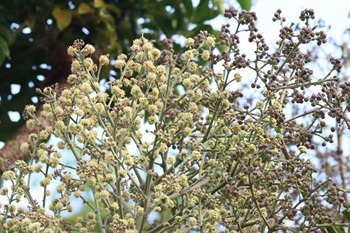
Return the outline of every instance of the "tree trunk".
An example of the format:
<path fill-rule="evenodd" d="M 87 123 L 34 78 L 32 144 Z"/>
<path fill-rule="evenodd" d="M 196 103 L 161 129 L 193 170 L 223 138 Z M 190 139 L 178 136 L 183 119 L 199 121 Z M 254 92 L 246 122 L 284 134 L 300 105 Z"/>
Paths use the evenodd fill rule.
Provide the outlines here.
<path fill-rule="evenodd" d="M 45 88 L 43 87 L 49 86 L 55 83 L 58 83 L 60 88 L 64 89 L 70 85 L 67 82 L 67 77 L 70 71 L 70 66 L 72 59 L 67 53 L 67 47 L 63 42 L 56 38 L 55 40 L 50 39 L 46 45 L 51 58 L 51 64 L 52 69 L 45 78 L 40 88 Z M 12 138 L 6 142 L 5 146 L 0 150 L 0 174 L 7 170 L 8 166 L 12 164 L 17 160 L 26 160 L 29 154 L 20 151 L 20 145 L 23 143 L 28 141 L 28 136 L 32 133 L 34 133 L 34 130 L 28 129 L 25 124 L 19 129 L 17 134 Z M 44 120 L 40 115 L 42 108 L 42 104 L 38 103 L 36 115 L 42 122 Z"/>

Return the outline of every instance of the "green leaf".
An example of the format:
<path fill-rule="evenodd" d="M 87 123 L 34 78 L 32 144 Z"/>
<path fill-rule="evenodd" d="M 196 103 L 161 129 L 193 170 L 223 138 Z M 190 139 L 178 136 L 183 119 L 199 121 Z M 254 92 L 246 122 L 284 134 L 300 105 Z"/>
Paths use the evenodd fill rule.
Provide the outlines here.
<path fill-rule="evenodd" d="M 191 18 L 193 11 L 193 9 L 192 0 L 185 0 L 181 3 L 183 4 L 185 9 L 187 13 L 186 17 L 189 19 Z"/>
<path fill-rule="evenodd" d="M 175 28 L 175 30 L 181 30 L 181 28 L 183 28 L 184 23 L 185 23 L 183 19 L 185 18 L 184 12 L 185 13 L 181 7 L 178 8 L 175 8 L 175 10 L 173 14 L 171 15 L 173 28 Z"/>
<path fill-rule="evenodd" d="M 167 11 L 163 8 L 164 9 L 151 9 L 149 13 L 153 15 L 153 20 L 156 22 L 167 37 L 171 37 L 171 36 L 173 33 L 172 27 L 172 23 L 169 17 L 169 15 Z"/>
<path fill-rule="evenodd" d="M 328 232 L 329 233 L 345 233 L 345 231 L 343 227 L 339 226 L 329 226 L 331 227 L 326 227 L 326 228 Z"/>
<path fill-rule="evenodd" d="M 206 24 L 200 23 L 202 24 L 198 24 L 195 28 L 191 30 L 192 35 L 189 37 L 194 37 L 196 35 L 201 31 L 206 31 L 210 33 L 212 33 L 214 30 L 212 26 L 208 24 Z"/>
<path fill-rule="evenodd" d="M 220 8 L 216 9 L 209 8 L 209 0 L 202 0 L 195 9 L 195 13 L 194 11 L 192 22 L 196 24 L 205 22 L 205 21 L 213 19 L 217 17 L 220 13 Z"/>
<path fill-rule="evenodd" d="M 250 10 L 252 5 L 252 4 L 251 0 L 237 0 L 243 10 Z"/>
<path fill-rule="evenodd" d="M 350 222 L 350 210 L 348 207 L 346 210 L 345 208 L 342 212 L 345 216 L 348 222 Z"/>
<path fill-rule="evenodd" d="M 68 27 L 71 21 L 72 17 L 72 13 L 70 10 L 66 9 L 62 9 L 58 6 L 56 5 L 53 10 L 52 14 L 56 21 L 57 26 L 60 31 L 64 30 L 67 26 Z"/>
<path fill-rule="evenodd" d="M 11 29 L 4 26 L 0 25 L 0 37 L 1 37 L 6 40 L 7 44 L 11 44 L 14 40 L 14 34 L 12 30 Z"/>
<path fill-rule="evenodd" d="M 94 4 L 93 2 L 95 8 L 105 8 L 105 4 L 103 0 L 94 0 Z"/>
<path fill-rule="evenodd" d="M 5 59 L 6 57 L 4 53 L 1 49 L 0 47 L 0 64 L 2 64 L 2 63 Z"/>
<path fill-rule="evenodd" d="M 25 20 L 25 25 L 26 25 L 32 29 L 34 28 L 36 21 L 36 17 L 30 17 Z"/>
<path fill-rule="evenodd" d="M 84 3 L 81 3 L 79 4 L 77 13 L 80 14 L 85 14 L 94 13 L 94 9 L 89 5 L 83 2 Z"/>
<path fill-rule="evenodd" d="M 9 46 L 5 39 L 2 37 L 0 37 L 0 64 L 4 61 L 6 57 L 9 58 L 10 58 L 10 53 Z"/>
<path fill-rule="evenodd" d="M 219 10 L 220 14 L 223 14 L 225 10 L 224 1 L 225 0 L 213 0 L 213 5 L 217 7 L 218 7 L 218 12 Z"/>

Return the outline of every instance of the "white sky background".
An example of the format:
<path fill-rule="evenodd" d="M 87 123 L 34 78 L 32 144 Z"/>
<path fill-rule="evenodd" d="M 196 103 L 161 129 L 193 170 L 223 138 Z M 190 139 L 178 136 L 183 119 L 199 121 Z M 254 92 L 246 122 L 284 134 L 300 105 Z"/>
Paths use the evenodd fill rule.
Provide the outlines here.
<path fill-rule="evenodd" d="M 253 0 L 253 5 L 251 10 L 256 12 L 258 19 L 256 24 L 259 31 L 264 37 L 267 44 L 272 48 L 275 46 L 275 42 L 278 38 L 280 27 L 279 22 L 272 22 L 273 15 L 279 7 L 282 11 L 281 16 L 284 16 L 287 20 L 285 25 L 289 27 L 291 22 L 301 22 L 299 19 L 300 12 L 306 8 L 309 9 L 313 9 L 315 13 L 315 21 L 322 19 L 325 26 L 330 26 L 330 30 L 326 27 L 320 29 L 327 32 L 327 36 L 335 39 L 338 43 L 343 42 L 345 37 L 350 45 L 350 31 L 347 36 L 344 36 L 344 32 L 346 28 L 350 28 L 350 20 L 349 16 L 350 12 L 350 1 L 346 0 L 269 0 Z M 221 25 L 225 23 L 233 23 L 233 21 L 227 21 L 223 16 L 213 20 L 212 24 L 216 29 L 220 29 Z M 254 47 L 251 43 L 241 40 L 241 43 L 246 45 L 246 51 L 253 51 Z M 225 4 L 232 5 L 238 9 L 240 8 L 238 2 L 230 0 Z"/>
<path fill-rule="evenodd" d="M 314 9 L 315 13 L 316 19 L 323 19 L 326 25 L 331 25 L 328 35 L 334 38 L 339 43 L 344 41 L 346 37 L 350 45 L 349 36 L 342 38 L 344 30 L 350 27 L 350 21 L 349 17 L 350 7 L 350 1 L 346 0 L 270 0 L 255 0 L 251 10 L 256 12 L 258 17 L 257 26 L 271 49 L 274 45 L 274 41 L 277 41 L 279 32 L 280 27 L 278 22 L 272 22 L 272 18 L 275 11 L 279 8 L 282 10 L 282 16 L 286 17 L 287 21 L 286 25 L 289 26 L 292 21 L 299 21 L 299 17 L 300 11 L 306 8 L 310 9 Z M 212 25 L 219 30 L 222 24 L 227 23 L 223 17 L 219 17 L 218 19 L 212 21 Z M 254 46 L 249 43 L 242 40 L 241 48 L 248 51 L 245 53 L 253 52 Z M 239 9 L 238 4 L 233 0 L 229 2 Z M 38 193 L 34 195 L 40 199 L 42 189 L 40 189 Z M 50 139 L 51 144 L 55 142 Z M 244 78 L 245 76 L 244 71 L 242 73 Z M 349 145 L 348 141 L 345 145 Z M 349 147 L 347 147 L 347 151 L 349 151 Z M 12 90 L 15 92 L 18 90 Z"/>
<path fill-rule="evenodd" d="M 291 22 L 300 23 L 299 15 L 302 10 L 306 9 L 313 9 L 315 13 L 315 25 L 320 18 L 325 27 L 317 29 L 327 32 L 328 43 L 331 43 L 331 37 L 338 45 L 347 42 L 350 47 L 350 32 L 344 33 L 345 30 L 350 28 L 350 0 L 261 0 L 253 0 L 253 5 L 251 10 L 256 12 L 258 19 L 256 23 L 258 30 L 264 37 L 267 44 L 272 52 L 276 46 L 275 42 L 279 39 L 279 31 L 281 27 L 279 22 L 273 22 L 272 19 L 274 14 L 279 7 L 282 11 L 281 16 L 286 18 L 285 26 L 290 26 Z M 246 38 L 240 36 L 240 50 L 254 59 L 254 53 L 255 47 L 253 43 L 249 43 Z M 323 44 L 321 47 L 329 54 L 336 58 L 340 56 L 340 50 L 334 51 L 334 47 L 329 44 Z M 350 133 L 343 137 L 344 155 L 350 157 Z M 243 80 L 250 79 L 248 83 L 255 78 L 255 74 L 250 70 L 237 70 L 243 75 Z M 218 19 L 214 20 L 212 25 L 219 29 L 222 24 L 229 23 L 233 25 L 234 21 L 227 21 L 223 16 Z M 319 67 L 313 66 L 314 73 L 313 78 L 315 80 L 324 77 L 324 73 L 321 73 Z M 233 5 L 235 8 L 240 9 L 239 4 L 235 1 L 230 0 L 228 5 Z M 309 154 L 304 157 L 312 159 L 315 163 L 313 150 L 309 150 Z M 323 65 L 330 63 L 323 60 L 321 66 L 328 72 L 330 68 Z M 328 118 L 327 126 L 333 126 L 335 121 Z M 255 88 L 254 94 L 258 100 L 261 90 L 257 91 Z M 335 146 L 337 142 L 335 137 L 335 143 L 326 145 L 330 148 Z M 350 73 L 348 69 L 348 82 L 350 79 Z M 237 91 L 237 86 L 233 86 L 232 89 Z M 242 93 L 248 96 L 253 93 Z M 310 48 L 308 44 L 303 48 Z M 287 119 L 290 117 L 287 111 Z M 320 165 L 316 163 L 316 168 Z M 333 165 L 338 162 L 334 161 Z M 315 42 L 312 46 L 316 46 Z M 320 140 L 318 137 L 316 140 Z"/>
<path fill-rule="evenodd" d="M 258 17 L 258 27 L 262 33 L 266 37 L 271 32 L 277 33 L 275 31 L 279 28 L 277 24 L 270 24 L 271 20 L 275 11 L 279 8 L 282 10 L 282 16 L 285 16 L 287 18 L 287 22 L 296 21 L 299 19 L 300 12 L 306 8 L 310 9 L 314 9 L 316 18 L 314 19 L 323 19 L 327 25 L 331 25 L 332 27 L 328 35 L 329 35 L 338 39 L 343 32 L 345 28 L 350 26 L 350 21 L 349 17 L 350 9 L 350 1 L 346 0 L 256 0 L 253 6 L 252 5 L 252 10 L 256 12 Z"/>

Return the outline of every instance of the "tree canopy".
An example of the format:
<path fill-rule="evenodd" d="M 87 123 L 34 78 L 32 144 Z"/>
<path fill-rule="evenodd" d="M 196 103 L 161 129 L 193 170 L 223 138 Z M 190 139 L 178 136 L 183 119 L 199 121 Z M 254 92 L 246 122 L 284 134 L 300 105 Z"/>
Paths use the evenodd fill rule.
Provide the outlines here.
<path fill-rule="evenodd" d="M 3 1 L 0 5 L 0 61 L 1 65 L 0 72 L 1 83 L 0 88 L 1 103 L 0 108 L 0 141 L 6 141 L 13 136 L 23 121 L 12 122 L 8 114 L 9 110 L 20 114 L 26 103 L 37 102 L 35 88 L 50 85 L 67 76 L 69 68 L 70 59 L 66 54 L 66 48 L 75 38 L 80 38 L 94 45 L 100 54 L 109 52 L 113 57 L 121 52 L 126 52 L 134 39 L 142 33 L 149 39 L 158 39 L 162 36 L 171 38 L 173 35 L 180 34 L 186 37 L 194 36 L 201 30 L 206 30 L 215 33 L 211 25 L 205 22 L 223 13 L 223 0 L 208 0 L 200 1 L 197 7 L 193 6 L 192 0 L 176 1 L 171 0 L 159 1 L 138 0 L 130 1 L 97 0 L 85 1 L 77 0 L 67 1 L 13 0 L 15 1 Z M 19 85 L 20 91 L 15 94 L 11 92 L 12 85 Z M 241 6 L 249 7 L 246 2 Z"/>
<path fill-rule="evenodd" d="M 71 59 L 67 54 L 66 47 L 78 38 L 94 45 L 97 51 L 96 56 L 107 53 L 111 55 L 112 61 L 120 52 L 128 52 L 133 40 L 142 34 L 151 40 L 158 40 L 165 37 L 170 38 L 175 35 L 181 35 L 185 37 L 193 37 L 201 30 L 205 30 L 214 34 L 219 35 L 208 22 L 224 12 L 224 0 L 209 0 L 199 1 L 198 5 L 194 7 L 192 0 L 169 0 L 159 1 L 137 0 L 130 1 L 98 0 L 83 1 L 79 0 L 67 1 L 13 0 L 0 3 L 0 96 L 0 141 L 7 142 L 7 147 L 0 152 L 0 158 L 8 157 L 12 154 L 19 154 L 18 145 L 28 134 L 28 130 L 23 125 L 23 120 L 20 116 L 25 105 L 39 102 L 36 88 L 42 88 L 59 82 L 62 87 L 66 85 L 66 78 L 69 72 Z M 244 9 L 250 6 L 249 1 L 238 1 Z M 174 43 L 174 50 L 181 50 L 180 44 Z M 108 66 L 104 72 L 109 72 Z M 115 76 L 112 71 L 110 77 Z M 17 158 L 23 158 L 20 154 Z"/>

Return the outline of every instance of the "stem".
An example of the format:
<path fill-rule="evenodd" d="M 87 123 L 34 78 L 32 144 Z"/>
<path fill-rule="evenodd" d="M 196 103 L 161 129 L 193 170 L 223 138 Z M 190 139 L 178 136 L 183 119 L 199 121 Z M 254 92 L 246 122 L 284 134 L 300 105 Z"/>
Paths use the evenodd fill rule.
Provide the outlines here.
<path fill-rule="evenodd" d="M 318 107 L 318 108 L 311 110 L 302 114 L 296 116 L 287 120 L 285 120 L 285 123 L 289 122 L 301 117 L 305 116 L 314 112 L 321 109 L 324 109 L 324 107 Z"/>
<path fill-rule="evenodd" d="M 45 208 L 46 198 L 46 191 L 47 187 L 45 184 L 44 188 L 43 199 L 43 204 L 42 202 L 43 208 Z M 46 178 L 49 170 L 49 165 L 46 166 L 45 176 Z M 28 184 L 29 186 L 29 183 Z"/>
<path fill-rule="evenodd" d="M 94 200 L 96 208 L 98 222 L 100 227 L 101 233 L 105 233 L 106 232 L 105 227 L 105 226 L 102 221 L 100 209 L 97 202 L 96 198 L 94 198 Z"/>
<path fill-rule="evenodd" d="M 252 198 L 255 205 L 258 211 L 260 216 L 263 220 L 267 227 L 270 229 L 271 227 L 266 219 L 263 215 L 260 208 L 258 203 L 257 202 L 254 192 L 253 187 L 253 185 L 251 181 L 251 176 L 249 172 L 248 174 L 249 188 L 252 195 Z"/>
<path fill-rule="evenodd" d="M 341 129 L 337 130 L 337 143 L 338 143 L 336 152 L 338 156 L 337 160 L 338 158 L 339 163 L 338 163 L 341 180 L 341 185 L 343 189 L 346 189 L 346 174 L 345 176 L 346 171 L 344 170 L 344 166 L 343 149 L 343 133 Z M 343 196 L 345 200 L 345 204 L 348 204 L 349 206 L 349 202 L 348 197 L 346 193 L 344 193 Z"/>
<path fill-rule="evenodd" d="M 308 86 L 313 85 L 318 85 L 323 83 L 326 82 L 334 81 L 338 81 L 338 78 L 331 78 L 329 79 L 323 79 L 318 81 L 312 82 L 301 84 L 297 84 L 286 86 L 277 87 L 273 88 L 270 88 L 270 90 L 279 90 L 290 89 L 294 89 L 300 87 Z"/>

